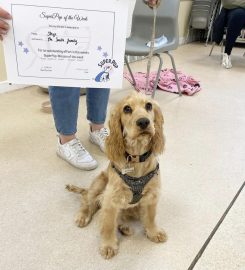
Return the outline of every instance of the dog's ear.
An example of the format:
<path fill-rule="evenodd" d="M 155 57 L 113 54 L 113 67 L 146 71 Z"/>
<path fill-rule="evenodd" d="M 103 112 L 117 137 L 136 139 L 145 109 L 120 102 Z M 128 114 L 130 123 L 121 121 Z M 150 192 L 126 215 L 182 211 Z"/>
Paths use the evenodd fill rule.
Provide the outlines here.
<path fill-rule="evenodd" d="M 154 105 L 154 118 L 155 134 L 153 138 L 152 139 L 152 151 L 157 155 L 161 154 L 163 152 L 165 143 L 165 139 L 163 133 L 163 127 L 164 119 L 160 108 L 158 104 L 156 102 Z"/>
<path fill-rule="evenodd" d="M 106 153 L 109 160 L 114 161 L 120 159 L 125 153 L 125 149 L 122 131 L 121 120 L 121 113 L 119 108 L 121 107 L 117 106 L 111 113 L 110 117 L 109 122 L 110 135 L 107 137 L 106 142 Z"/>

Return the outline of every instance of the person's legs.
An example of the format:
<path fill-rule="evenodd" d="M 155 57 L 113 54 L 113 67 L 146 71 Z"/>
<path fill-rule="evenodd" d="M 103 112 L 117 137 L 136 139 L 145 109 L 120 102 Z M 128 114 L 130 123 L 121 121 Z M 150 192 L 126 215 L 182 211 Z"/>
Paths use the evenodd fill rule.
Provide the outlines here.
<path fill-rule="evenodd" d="M 108 101 L 109 99 L 110 89 L 105 88 L 101 89 L 95 88 L 88 88 L 87 91 L 86 99 L 87 103 L 87 120 L 90 121 L 90 141 L 95 144 L 99 146 L 102 151 L 104 151 L 104 145 L 105 139 L 108 135 L 108 131 L 104 128 L 104 124 L 106 117 Z"/>
<path fill-rule="evenodd" d="M 226 37 L 225 54 L 226 52 L 229 56 L 231 53 L 232 49 L 234 46 L 237 38 L 240 34 L 243 27 L 245 27 L 245 9 L 243 8 L 237 8 L 235 9 L 229 10 L 227 20 L 227 30 Z"/>
<path fill-rule="evenodd" d="M 74 166 L 85 170 L 89 170 L 93 169 L 97 167 L 97 163 L 82 145 L 76 137 L 78 112 L 80 92 L 80 88 L 72 87 L 59 87 L 49 86 L 49 92 L 56 129 L 59 134 L 57 149 L 57 155 L 68 162 Z"/>
<path fill-rule="evenodd" d="M 213 40 L 215 43 L 219 45 L 223 39 L 225 26 L 227 17 L 227 9 L 222 8 L 220 13 L 216 19 L 213 26 Z"/>
<path fill-rule="evenodd" d="M 71 139 L 75 138 L 75 135 L 77 131 L 77 124 L 78 112 L 80 92 L 80 88 L 76 87 L 60 87 L 50 86 L 49 91 L 50 99 L 52 107 L 53 115 L 57 132 L 59 133 L 62 144 L 65 143 Z"/>
<path fill-rule="evenodd" d="M 103 125 L 105 121 L 106 117 L 108 101 L 109 99 L 110 89 L 105 88 L 101 89 L 97 88 L 88 88 L 87 91 L 86 99 L 87 105 L 87 120 L 91 122 L 93 124 Z"/>
<path fill-rule="evenodd" d="M 222 61 L 222 66 L 228 69 L 232 68 L 231 59 L 231 52 L 235 44 L 237 38 L 240 34 L 242 29 L 245 25 L 245 9 L 243 8 L 235 8 L 237 9 L 228 10 L 227 13 L 227 30 L 226 34 L 225 51 L 223 54 Z"/>

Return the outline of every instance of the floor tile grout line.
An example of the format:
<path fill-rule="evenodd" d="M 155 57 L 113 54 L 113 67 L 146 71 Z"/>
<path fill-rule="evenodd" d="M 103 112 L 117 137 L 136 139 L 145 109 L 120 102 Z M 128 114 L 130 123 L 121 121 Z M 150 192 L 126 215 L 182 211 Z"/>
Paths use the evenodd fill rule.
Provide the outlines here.
<path fill-rule="evenodd" d="M 245 185 L 245 180 L 237 192 L 235 196 L 231 202 L 216 225 L 207 239 L 199 251 L 196 256 L 187 270 L 191 270 L 194 269 L 195 266 L 198 261 L 201 257 L 208 245 L 211 240 L 222 223 L 230 210 L 234 204 L 238 197 L 242 191 Z"/>

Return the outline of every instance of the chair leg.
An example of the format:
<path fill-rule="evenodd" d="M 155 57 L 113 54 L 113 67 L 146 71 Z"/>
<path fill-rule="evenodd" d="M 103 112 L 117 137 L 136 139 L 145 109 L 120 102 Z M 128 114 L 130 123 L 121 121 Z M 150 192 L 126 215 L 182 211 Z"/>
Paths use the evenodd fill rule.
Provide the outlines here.
<path fill-rule="evenodd" d="M 211 20 L 210 24 L 208 28 L 207 38 L 206 39 L 205 46 L 207 46 L 209 41 L 209 37 L 210 38 L 213 25 L 213 18 L 211 18 Z"/>
<path fill-rule="evenodd" d="M 222 64 L 222 60 L 224 51 L 224 42 L 226 41 L 222 40 L 221 45 L 221 62 Z"/>
<path fill-rule="evenodd" d="M 129 71 L 133 82 L 133 86 L 136 87 L 136 82 L 131 69 L 128 61 L 126 56 L 125 54 L 124 60 L 125 58 L 125 62 Z"/>
<path fill-rule="evenodd" d="M 224 41 L 222 41 L 221 46 L 221 52 L 223 55 L 224 47 Z"/>
<path fill-rule="evenodd" d="M 208 28 L 208 32 L 206 42 L 206 47 L 208 44 L 208 42 L 211 35 L 211 41 L 212 39 L 212 30 L 215 18 L 215 14 L 216 15 L 219 4 L 219 1 L 216 1 L 214 6 L 212 14 L 210 19 L 210 23 Z"/>
<path fill-rule="evenodd" d="M 191 29 L 192 31 L 191 26 L 192 17 L 191 15 L 189 20 L 188 27 L 188 31 L 186 37 L 185 43 L 188 43 L 191 32 L 190 34 Z"/>
<path fill-rule="evenodd" d="M 210 57 L 211 55 L 216 44 L 217 43 L 213 42 L 212 45 L 209 55 Z"/>
<path fill-rule="evenodd" d="M 153 90 L 152 94 L 152 98 L 154 98 L 158 83 L 159 82 L 160 74 L 162 68 L 163 62 L 161 57 L 160 54 L 154 54 L 154 56 L 158 57 L 159 61 L 159 65 L 157 75 L 155 81 Z"/>
<path fill-rule="evenodd" d="M 164 52 L 170 57 L 172 63 L 173 71 L 174 69 L 175 78 L 179 94 L 179 96 L 182 96 L 182 93 L 180 87 L 179 80 L 177 74 L 177 72 L 174 59 L 172 55 L 168 52 Z"/>

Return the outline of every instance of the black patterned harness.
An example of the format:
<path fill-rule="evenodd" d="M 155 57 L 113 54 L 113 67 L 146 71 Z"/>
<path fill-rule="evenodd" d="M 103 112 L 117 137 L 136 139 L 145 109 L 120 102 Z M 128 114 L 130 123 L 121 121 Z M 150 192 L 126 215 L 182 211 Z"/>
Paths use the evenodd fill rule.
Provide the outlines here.
<path fill-rule="evenodd" d="M 142 194 L 144 188 L 148 182 L 152 179 L 154 175 L 158 174 L 159 168 L 159 163 L 158 163 L 155 169 L 147 174 L 147 175 L 139 177 L 140 178 L 134 177 L 132 177 L 126 174 L 124 174 L 113 165 L 112 166 L 112 167 L 117 173 L 120 177 L 130 188 L 133 194 L 133 197 L 131 202 L 130 203 L 130 204 L 134 204 L 138 202 L 139 202 L 143 195 Z"/>

